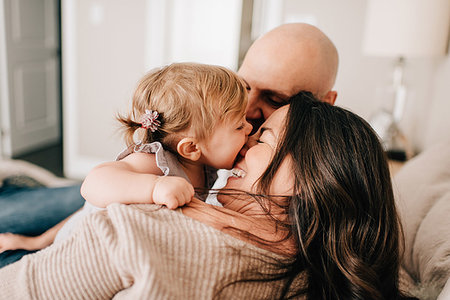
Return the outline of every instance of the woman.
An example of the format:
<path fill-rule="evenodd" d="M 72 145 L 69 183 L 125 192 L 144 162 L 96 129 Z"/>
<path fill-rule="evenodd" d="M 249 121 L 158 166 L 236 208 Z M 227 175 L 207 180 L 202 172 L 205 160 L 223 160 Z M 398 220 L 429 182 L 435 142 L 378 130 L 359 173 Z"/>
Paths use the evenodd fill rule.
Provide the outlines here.
<path fill-rule="evenodd" d="M 316 101 L 309 93 L 301 93 L 291 98 L 291 104 L 273 113 L 251 140 L 244 158 L 235 163 L 240 176 L 230 178 L 224 190 L 217 196 L 224 208 L 210 206 L 200 201 L 194 201 L 176 212 L 152 205 L 110 205 L 107 210 L 88 217 L 81 228 L 69 239 L 23 259 L 0 270 L 0 289 L 4 298 L 112 298 L 162 298 L 209 299 L 213 298 L 264 299 L 298 297 L 303 296 L 308 299 L 403 299 L 398 287 L 400 229 L 394 203 L 389 173 L 383 151 L 376 136 L 365 121 L 346 110 Z"/>

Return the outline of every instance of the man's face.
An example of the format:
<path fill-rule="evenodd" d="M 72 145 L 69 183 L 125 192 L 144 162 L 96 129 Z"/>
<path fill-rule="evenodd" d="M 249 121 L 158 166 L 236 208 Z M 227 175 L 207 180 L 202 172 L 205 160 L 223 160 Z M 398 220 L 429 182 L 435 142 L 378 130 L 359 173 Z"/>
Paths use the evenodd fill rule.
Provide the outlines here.
<path fill-rule="evenodd" d="M 253 129 L 252 133 L 256 131 L 265 120 L 277 109 L 286 104 L 289 97 L 300 91 L 294 79 L 298 79 L 291 71 L 289 67 L 285 68 L 282 64 L 263 59 L 257 62 L 257 57 L 248 56 L 237 73 L 245 80 L 248 85 L 248 97 L 247 112 L 246 116 L 249 123 L 253 125 Z"/>

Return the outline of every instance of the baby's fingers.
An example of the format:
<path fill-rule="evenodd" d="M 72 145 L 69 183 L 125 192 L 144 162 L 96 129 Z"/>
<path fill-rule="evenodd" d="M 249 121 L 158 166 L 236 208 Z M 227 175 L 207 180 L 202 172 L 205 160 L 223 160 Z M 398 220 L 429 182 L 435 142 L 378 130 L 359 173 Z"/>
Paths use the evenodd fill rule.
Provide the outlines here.
<path fill-rule="evenodd" d="M 193 186 L 190 184 L 188 184 L 188 186 L 185 190 L 184 188 L 183 198 L 183 202 L 179 204 L 181 205 L 185 205 L 184 204 L 190 203 L 193 198 L 195 194 L 195 192 Z"/>
<path fill-rule="evenodd" d="M 172 196 L 167 196 L 165 203 L 166 207 L 173 210 L 179 207 L 179 202 L 177 198 L 178 197 Z"/>

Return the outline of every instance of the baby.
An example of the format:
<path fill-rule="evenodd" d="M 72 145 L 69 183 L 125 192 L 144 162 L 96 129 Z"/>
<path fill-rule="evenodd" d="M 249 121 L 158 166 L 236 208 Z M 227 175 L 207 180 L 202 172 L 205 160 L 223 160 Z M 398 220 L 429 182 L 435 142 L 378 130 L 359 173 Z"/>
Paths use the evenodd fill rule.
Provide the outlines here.
<path fill-rule="evenodd" d="M 35 238 L 12 234 L 0 234 L 0 251 L 19 249 L 36 250 L 47 246 L 54 241 L 58 231 L 57 240 L 65 238 L 81 217 L 113 203 L 151 203 L 164 205 L 171 209 L 184 205 L 192 200 L 196 191 L 206 191 L 215 182 L 217 169 L 231 169 L 237 156 L 246 142 L 252 127 L 245 119 L 247 100 L 246 84 L 233 72 L 223 67 L 191 63 L 176 63 L 151 72 L 141 79 L 134 94 L 130 114 L 117 117 L 124 127 L 126 141 L 128 148 L 118 155 L 116 161 L 104 163 L 94 168 L 87 176 L 81 188 L 81 193 L 87 202 L 81 211 L 77 212 L 60 230 L 62 223 Z M 205 192 L 196 196 L 204 199 Z"/>

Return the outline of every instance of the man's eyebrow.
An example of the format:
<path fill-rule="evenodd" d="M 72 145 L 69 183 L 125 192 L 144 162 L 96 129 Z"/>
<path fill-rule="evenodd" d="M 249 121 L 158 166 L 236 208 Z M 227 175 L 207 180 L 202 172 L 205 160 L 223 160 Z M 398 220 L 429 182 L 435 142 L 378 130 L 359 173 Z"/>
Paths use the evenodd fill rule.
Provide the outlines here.
<path fill-rule="evenodd" d="M 261 91 L 263 92 L 262 93 L 266 94 L 267 95 L 271 95 L 276 96 L 284 100 L 286 100 L 290 98 L 290 96 L 286 94 L 279 92 L 278 92 L 271 90 L 265 89 Z"/>
<path fill-rule="evenodd" d="M 275 90 L 266 89 L 262 89 L 261 92 L 268 95 L 273 95 L 281 98 L 285 100 L 287 100 L 290 96 L 286 94 L 279 92 L 273 91 Z M 249 83 L 244 79 L 241 77 L 245 84 L 246 84 L 246 88 L 251 89 L 251 87 Z"/>

